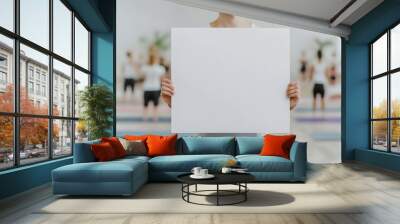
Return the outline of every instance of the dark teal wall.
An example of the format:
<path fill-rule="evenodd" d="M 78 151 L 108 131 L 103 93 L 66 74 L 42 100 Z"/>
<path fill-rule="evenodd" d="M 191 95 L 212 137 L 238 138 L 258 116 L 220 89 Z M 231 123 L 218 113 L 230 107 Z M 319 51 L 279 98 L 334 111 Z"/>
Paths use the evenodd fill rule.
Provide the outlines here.
<path fill-rule="evenodd" d="M 72 163 L 72 157 L 64 158 L 64 159 L 49 161 L 43 163 L 22 167 L 16 169 L 0 172 L 0 199 L 11 196 L 13 195 L 47 183 L 51 180 L 51 171 L 56 168 L 62 166 L 67 165 Z"/>
<path fill-rule="evenodd" d="M 92 63 L 93 83 L 101 83 L 107 85 L 112 89 L 114 80 L 113 79 L 114 66 L 113 61 L 113 33 L 92 33 Z"/>
<path fill-rule="evenodd" d="M 92 73 L 92 83 L 99 83 L 108 86 L 113 93 L 114 104 L 113 115 L 113 127 L 110 128 L 110 133 L 115 135 L 116 131 L 116 87 L 115 83 L 116 75 L 115 67 L 116 59 L 116 48 L 115 50 L 116 42 L 116 4 L 115 0 L 97 0 L 97 6 L 99 10 L 104 17 L 104 21 L 108 24 L 109 31 L 107 32 L 93 30 L 91 39 L 92 49 L 91 53 L 92 59 L 91 69 Z"/>
<path fill-rule="evenodd" d="M 343 116 L 344 134 L 342 152 L 343 160 L 354 160 L 354 159 L 376 165 L 382 165 L 384 168 L 393 169 L 392 162 L 385 163 L 387 156 L 377 155 L 377 152 L 369 150 L 369 127 L 369 105 L 370 101 L 369 96 L 369 43 L 394 24 L 400 21 L 400 0 L 385 0 L 385 1 L 361 19 L 351 27 L 351 34 L 348 40 L 342 42 L 344 51 L 343 58 L 343 69 L 345 77 L 343 85 L 344 101 L 344 118 Z M 364 150 L 364 151 L 355 153 L 355 149 Z M 383 160 L 378 163 L 373 162 L 376 160 Z M 398 163 L 400 167 L 400 159 Z"/>
<path fill-rule="evenodd" d="M 115 97 L 114 73 L 115 75 L 114 68 L 114 35 L 111 31 L 111 33 L 92 33 L 92 83 L 98 83 L 103 84 L 109 87 L 112 91 Z M 113 134 L 115 130 L 114 127 L 110 129 L 110 133 Z M 115 116 L 113 116 L 114 122 L 115 120 Z M 114 108 L 114 115 L 115 113 L 115 106 Z"/>
<path fill-rule="evenodd" d="M 360 147 L 367 148 L 369 143 L 369 91 L 368 76 L 369 72 L 368 45 L 358 45 L 346 43 L 344 48 L 345 52 L 344 51 L 345 58 L 343 58 L 345 69 L 345 82 L 343 86 L 345 97 L 343 98 L 345 106 L 345 112 L 343 117 L 341 118 L 346 120 L 342 123 L 345 127 L 345 131 L 343 134 L 345 139 L 342 155 L 343 160 L 354 160 L 354 149 Z"/>

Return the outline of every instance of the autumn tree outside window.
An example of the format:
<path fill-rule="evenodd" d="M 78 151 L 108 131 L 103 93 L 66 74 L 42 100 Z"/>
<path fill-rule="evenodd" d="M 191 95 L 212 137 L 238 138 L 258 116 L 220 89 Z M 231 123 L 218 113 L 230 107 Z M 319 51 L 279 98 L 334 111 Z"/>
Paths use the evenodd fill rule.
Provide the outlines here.
<path fill-rule="evenodd" d="M 0 18 L 0 170 L 11 169 L 16 167 L 64 157 L 72 155 L 74 142 L 87 140 L 87 130 L 84 122 L 79 122 L 79 92 L 90 84 L 90 31 L 86 25 L 65 1 L 59 0 L 0 0 L 1 11 Z"/>

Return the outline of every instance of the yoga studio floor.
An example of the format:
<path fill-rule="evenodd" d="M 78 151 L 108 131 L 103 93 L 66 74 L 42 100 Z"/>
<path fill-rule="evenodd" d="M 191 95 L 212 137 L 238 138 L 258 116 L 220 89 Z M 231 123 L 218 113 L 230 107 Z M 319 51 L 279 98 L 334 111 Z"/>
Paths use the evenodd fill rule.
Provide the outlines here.
<path fill-rule="evenodd" d="M 305 185 L 282 185 L 281 189 L 275 185 L 259 185 L 258 187 L 267 188 L 265 196 L 258 199 L 259 203 L 252 204 L 250 199 L 247 205 L 243 203 L 243 210 L 239 208 L 225 209 L 220 213 L 207 208 L 209 212 L 193 212 L 170 194 L 170 200 L 175 200 L 176 204 L 168 204 L 173 209 L 157 211 L 159 205 L 153 207 L 154 213 L 140 211 L 137 205 L 132 204 L 135 197 L 130 198 L 120 198 L 116 197 L 106 198 L 63 197 L 53 196 L 49 185 L 40 187 L 31 191 L 13 197 L 0 202 L 0 223 L 57 224 L 71 223 L 76 224 L 82 223 L 89 224 L 103 223 L 108 224 L 128 224 L 132 223 L 149 224 L 177 224 L 182 223 L 215 224 L 226 223 L 230 224 L 277 223 L 304 223 L 308 224 L 317 223 L 377 223 L 381 224 L 400 223 L 400 175 L 379 169 L 356 163 L 347 163 L 334 165 L 310 165 L 309 179 Z M 282 192 L 292 197 L 293 200 L 287 200 L 286 204 L 274 204 L 274 200 L 278 201 L 283 199 L 278 197 Z M 107 207 L 107 200 L 115 204 L 117 200 L 121 200 L 121 206 L 132 206 L 132 207 L 117 209 L 113 207 Z M 143 200 L 140 195 L 146 195 L 146 185 L 144 190 L 136 196 L 137 201 Z M 96 206 L 109 212 L 96 212 L 90 205 Z M 158 201 L 167 200 L 168 198 L 158 198 L 154 197 L 146 199 Z M 149 185 L 148 188 L 153 188 L 158 185 Z M 261 208 L 256 206 L 264 206 L 265 214 Z M 254 212 L 252 210 L 249 206 L 254 206 Z M 343 209 L 346 205 L 349 209 Z M 79 206 L 83 209 L 74 208 Z M 302 202 L 304 206 L 299 206 Z M 91 200 L 92 204 L 87 202 Z"/>

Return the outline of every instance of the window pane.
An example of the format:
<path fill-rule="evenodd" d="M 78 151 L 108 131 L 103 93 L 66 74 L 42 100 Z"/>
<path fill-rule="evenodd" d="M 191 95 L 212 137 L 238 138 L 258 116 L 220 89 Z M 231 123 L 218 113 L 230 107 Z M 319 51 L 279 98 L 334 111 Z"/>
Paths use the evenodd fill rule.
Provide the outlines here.
<path fill-rule="evenodd" d="M 20 0 L 20 31 L 22 36 L 39 45 L 43 47 L 48 48 L 49 42 L 49 0 Z"/>
<path fill-rule="evenodd" d="M 59 61 L 54 59 L 53 62 L 53 93 L 52 91 L 53 97 L 53 115 L 67 117 L 72 117 L 72 83 L 71 66 L 65 64 Z"/>
<path fill-rule="evenodd" d="M 387 33 L 380 38 L 372 45 L 373 49 L 372 55 L 373 65 L 373 75 L 381 74 L 382 73 L 387 71 Z"/>
<path fill-rule="evenodd" d="M 25 164 L 37 162 L 43 160 L 49 159 L 48 146 L 48 119 L 39 118 L 21 117 L 20 120 L 20 163 Z"/>
<path fill-rule="evenodd" d="M 72 121 L 70 120 L 53 120 L 53 136 L 52 134 L 53 142 L 53 156 L 56 157 L 64 156 L 73 154 L 72 153 Z"/>
<path fill-rule="evenodd" d="M 372 123 L 372 127 L 373 137 L 372 135 L 373 141 L 373 149 L 387 151 L 387 121 L 373 121 Z"/>
<path fill-rule="evenodd" d="M 400 67 L 400 24 L 391 30 L 391 69 L 394 69 Z"/>
<path fill-rule="evenodd" d="M 79 105 L 80 101 L 80 97 L 81 91 L 83 91 L 89 84 L 89 75 L 80 71 L 80 70 L 75 69 L 75 117 L 79 117 L 80 115 L 81 109 Z"/>
<path fill-rule="evenodd" d="M 48 90 L 48 63 L 49 59 L 48 56 L 21 44 L 21 48 L 20 77 L 21 86 L 20 91 L 20 107 L 21 113 L 30 114 L 37 114 L 44 115 L 48 114 L 49 97 Z"/>
<path fill-rule="evenodd" d="M 53 0 L 53 18 L 54 16 L 53 25 L 53 51 L 58 54 L 70 60 L 71 60 L 71 50 L 72 46 L 71 42 L 72 28 L 71 20 L 72 14 L 70 10 L 59 0 Z"/>
<path fill-rule="evenodd" d="M 13 40 L 1 35 L 0 36 L 0 111 L 5 112 L 13 112 L 14 102 L 14 85 L 13 62 Z"/>
<path fill-rule="evenodd" d="M 387 76 L 376 79 L 375 78 L 372 82 L 373 86 L 373 92 L 372 90 L 373 98 L 373 118 L 386 118 L 387 116 Z"/>
<path fill-rule="evenodd" d="M 391 116 L 394 117 L 400 117 L 400 72 L 396 73 L 391 75 Z"/>
<path fill-rule="evenodd" d="M 391 143 L 392 141 L 391 150 L 393 152 L 400 153 L 400 120 L 395 120 L 391 121 Z"/>
<path fill-rule="evenodd" d="M 14 162 L 13 147 L 13 118 L 9 116 L 0 116 L 0 166 L 0 170 L 5 168 L 12 167 Z"/>
<path fill-rule="evenodd" d="M 80 142 L 84 142 L 88 140 L 88 131 L 86 123 L 84 120 L 78 120 L 80 121 L 75 121 L 75 143 Z"/>
<path fill-rule="evenodd" d="M 77 18 L 75 18 L 75 63 L 86 69 L 89 69 L 89 34 L 85 27 L 83 26 Z"/>
<path fill-rule="evenodd" d="M 11 31 L 15 30 L 13 28 L 13 23 L 14 9 L 13 4 L 14 0 L 1 0 L 0 3 L 0 7 L 1 11 L 0 16 L 0 26 L 9 30 Z"/>

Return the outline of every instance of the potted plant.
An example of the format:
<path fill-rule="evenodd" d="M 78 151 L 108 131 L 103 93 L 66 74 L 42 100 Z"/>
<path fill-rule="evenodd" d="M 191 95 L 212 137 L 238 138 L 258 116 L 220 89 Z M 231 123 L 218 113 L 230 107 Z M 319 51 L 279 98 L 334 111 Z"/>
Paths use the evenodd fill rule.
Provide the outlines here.
<path fill-rule="evenodd" d="M 84 124 L 87 128 L 88 139 L 91 140 L 110 136 L 110 129 L 112 126 L 113 104 L 113 97 L 112 93 L 109 88 L 104 85 L 100 84 L 96 84 L 89 87 L 87 87 L 79 93 L 79 106 L 81 110 L 81 119 L 84 120 L 79 123 Z"/>

